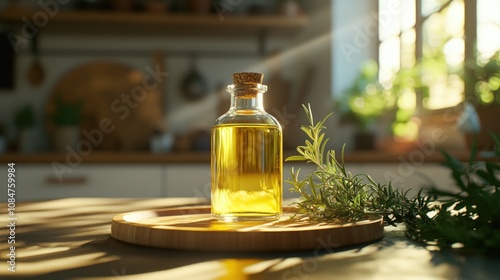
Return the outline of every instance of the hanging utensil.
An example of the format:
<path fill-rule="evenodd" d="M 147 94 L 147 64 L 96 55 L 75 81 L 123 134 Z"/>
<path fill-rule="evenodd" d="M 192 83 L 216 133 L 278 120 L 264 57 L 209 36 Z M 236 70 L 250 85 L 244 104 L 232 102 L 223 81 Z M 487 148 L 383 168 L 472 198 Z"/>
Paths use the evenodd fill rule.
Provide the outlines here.
<path fill-rule="evenodd" d="M 12 90 L 14 87 L 14 83 L 15 79 L 14 74 L 15 53 L 11 43 L 9 39 L 9 32 L 0 32 L 0 61 L 3 61 L 0 64 L 0 89 L 5 89 Z"/>
<path fill-rule="evenodd" d="M 167 72 L 165 60 L 166 60 L 165 54 L 161 51 L 156 51 L 153 57 L 153 59 L 154 63 L 161 73 L 163 73 Z M 158 91 L 160 95 L 161 107 L 163 116 L 164 114 L 165 116 L 167 112 L 166 107 L 166 82 L 165 80 L 161 80 L 158 84 Z"/>
<path fill-rule="evenodd" d="M 182 82 L 182 92 L 184 97 L 189 100 L 193 101 L 198 100 L 206 96 L 208 89 L 207 83 L 197 69 L 196 64 L 196 59 L 193 54 L 191 57 L 191 69 L 187 75 L 184 78 Z"/>
<path fill-rule="evenodd" d="M 28 70 L 28 80 L 32 86 L 38 86 L 43 83 L 44 75 L 44 70 L 39 60 L 38 38 L 38 35 L 36 35 L 32 38 L 31 43 L 31 50 L 33 57 L 33 63 Z"/>

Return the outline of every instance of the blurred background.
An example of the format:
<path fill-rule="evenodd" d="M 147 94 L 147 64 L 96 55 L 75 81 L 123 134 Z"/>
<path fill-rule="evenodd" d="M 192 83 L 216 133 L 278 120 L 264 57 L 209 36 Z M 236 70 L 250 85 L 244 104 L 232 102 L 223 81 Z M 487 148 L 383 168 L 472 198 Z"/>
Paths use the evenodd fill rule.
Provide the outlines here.
<path fill-rule="evenodd" d="M 4 37 L 15 40 L 17 49 L 12 62 L 12 75 L 0 93 L 1 117 L 9 143 L 9 149 L 42 152 L 55 150 L 53 117 L 58 97 L 62 101 L 59 108 L 73 105 L 81 117 L 77 125 L 89 131 L 98 127 L 99 120 L 107 116 L 117 128 L 94 148 L 98 150 L 152 151 L 151 138 L 159 134 L 173 135 L 176 139 L 174 147 L 159 147 L 165 150 L 180 151 L 207 150 L 206 135 L 217 117 L 229 109 L 229 95 L 224 88 L 232 82 L 232 72 L 256 71 L 265 73 L 265 82 L 271 90 L 266 98 L 266 109 L 272 114 L 275 109 L 286 118 L 281 120 L 284 126 L 295 120 L 288 116 L 294 112 L 300 94 L 302 102 L 311 102 L 324 112 L 332 110 L 331 89 L 331 4 L 327 2 L 310 3 L 277 1 L 60 1 L 68 4 L 60 4 L 56 1 L 47 1 L 47 7 L 41 7 L 37 1 L 14 1 L 3 6 Z M 19 147 L 19 130 L 15 123 L 16 117 L 26 105 L 33 111 L 35 122 L 29 147 Z M 142 86 L 144 78 L 151 77 L 146 86 Z M 29 75 L 40 75 L 35 83 Z M 143 87 L 131 93 L 136 85 Z"/>
<path fill-rule="evenodd" d="M 204 174 L 199 192 L 206 193 L 211 124 L 230 107 L 224 87 L 232 82 L 232 72 L 250 71 L 263 72 L 270 91 L 264 97 L 266 110 L 279 120 L 284 129 L 286 155 L 305 140 L 299 126 L 307 121 L 299 104 L 310 103 L 317 119 L 334 112 L 326 124 L 330 148 L 341 149 L 345 142 L 347 155 L 363 163 L 392 161 L 396 170 L 401 161 L 399 156 L 418 151 L 428 159 L 439 148 L 462 152 L 467 150 L 474 135 L 479 135 L 480 146 L 486 150 L 493 145 L 486 131 L 500 132 L 497 123 L 500 98 L 500 20 L 496 14 L 500 9 L 500 2 L 495 0 L 356 0 L 352 1 L 248 0 L 73 0 L 19 0 L 0 2 L 0 56 L 0 149 L 4 162 L 15 160 L 31 164 L 30 174 L 56 174 L 43 177 L 43 183 L 69 184 L 89 181 L 85 176 L 63 181 L 65 175 L 83 172 L 80 163 L 106 164 L 107 175 L 113 172 L 112 164 L 125 162 L 132 172 L 142 168 L 144 163 L 161 165 L 147 168 L 150 177 L 161 177 L 157 184 L 178 184 L 167 180 L 196 173 L 192 168 L 199 167 Z M 165 175 L 164 163 L 173 163 L 170 175 Z M 175 196 L 193 195 L 193 190 L 175 192 Z M 156 189 L 148 195 L 171 195 Z M 89 164 L 85 168 L 100 170 L 102 166 Z M 48 170 L 39 171 L 41 165 Z"/>

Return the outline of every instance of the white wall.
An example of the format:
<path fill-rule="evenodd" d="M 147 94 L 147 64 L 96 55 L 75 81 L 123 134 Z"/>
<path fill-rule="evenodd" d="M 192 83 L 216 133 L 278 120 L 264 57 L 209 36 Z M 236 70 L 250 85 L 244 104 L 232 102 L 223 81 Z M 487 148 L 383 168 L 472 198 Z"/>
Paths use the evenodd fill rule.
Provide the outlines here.
<path fill-rule="evenodd" d="M 333 96 L 338 97 L 348 88 L 349 88 L 358 75 L 360 65 L 365 61 L 369 59 L 376 59 L 377 56 L 378 34 L 374 31 L 378 23 L 376 15 L 378 1 L 368 0 L 353 0 L 347 1 L 337 0 L 333 0 L 332 8 L 331 12 L 332 16 L 332 80 L 332 92 Z M 336 116 L 336 130 L 342 133 L 335 133 L 335 148 L 339 150 L 342 143 L 347 143 L 346 150 L 351 150 L 353 147 L 351 139 L 355 128 L 351 125 L 343 125 L 338 123 L 338 116 Z"/>
<path fill-rule="evenodd" d="M 339 96 L 342 92 L 348 88 L 359 73 L 359 66 L 365 61 L 369 59 L 376 59 L 378 50 L 378 34 L 375 29 L 378 28 L 377 13 L 377 1 L 369 0 L 353 0 L 349 1 L 333 0 L 332 11 L 333 45 L 332 49 L 333 73 L 332 88 L 335 96 Z"/>

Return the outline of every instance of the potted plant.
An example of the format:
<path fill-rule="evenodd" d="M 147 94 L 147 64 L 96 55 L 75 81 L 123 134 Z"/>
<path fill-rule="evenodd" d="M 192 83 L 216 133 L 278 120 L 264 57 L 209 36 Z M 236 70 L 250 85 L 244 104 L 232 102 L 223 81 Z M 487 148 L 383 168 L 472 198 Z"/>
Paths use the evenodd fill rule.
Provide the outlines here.
<path fill-rule="evenodd" d="M 338 103 L 338 108 L 343 115 L 344 119 L 353 120 L 357 125 L 357 130 L 354 136 L 354 149 L 361 150 L 374 149 L 376 140 L 375 131 L 375 121 L 385 113 L 386 111 L 394 106 L 395 100 L 389 91 L 385 90 L 378 80 L 378 65 L 374 60 L 369 60 L 362 65 L 360 72 L 358 76 L 350 88 L 345 91 Z"/>
<path fill-rule="evenodd" d="M 78 143 L 80 139 L 80 131 L 79 127 L 81 120 L 81 113 L 82 103 L 80 102 L 70 103 L 64 102 L 60 96 L 57 96 L 55 103 L 55 111 L 51 117 L 52 121 L 55 126 L 54 135 L 54 147 L 56 151 L 62 152 L 66 152 L 66 147 L 70 147 L 75 148 Z"/>
<path fill-rule="evenodd" d="M 24 153 L 29 153 L 34 152 L 35 148 L 34 147 L 34 135 L 35 117 L 32 106 L 30 104 L 26 104 L 15 116 L 15 125 L 18 130 L 18 148 L 19 152 Z"/>
<path fill-rule="evenodd" d="M 497 51 L 491 58 L 485 61 L 472 62 L 467 64 L 466 75 L 466 79 L 468 79 L 468 86 L 466 91 L 469 95 L 467 98 L 468 103 L 474 106 L 480 121 L 479 131 L 467 131 L 466 137 L 468 144 L 472 143 L 474 138 L 477 138 L 477 142 L 478 148 L 487 150 L 493 148 L 493 141 L 489 134 L 492 133 L 500 136 L 500 126 L 497 122 L 500 115 L 500 51 Z"/>

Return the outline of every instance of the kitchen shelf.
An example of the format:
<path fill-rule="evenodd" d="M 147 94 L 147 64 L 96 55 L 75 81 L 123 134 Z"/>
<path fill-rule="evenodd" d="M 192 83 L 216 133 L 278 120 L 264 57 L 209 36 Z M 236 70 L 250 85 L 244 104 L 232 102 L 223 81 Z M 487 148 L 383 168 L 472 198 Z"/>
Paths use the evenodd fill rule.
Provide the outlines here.
<path fill-rule="evenodd" d="M 240 31 L 244 30 L 271 29 L 278 31 L 296 31 L 305 26 L 308 22 L 308 18 L 304 16 L 291 17 L 278 15 L 250 16 L 225 16 L 221 18 L 217 15 L 211 15 L 170 14 L 168 13 L 161 14 L 141 12 L 123 12 L 101 11 L 61 11 L 53 17 L 49 19 L 49 25 L 56 24 L 74 24 L 95 25 L 95 24 L 107 26 L 116 25 L 123 27 L 134 26 L 146 26 L 151 25 L 177 29 L 188 28 L 194 28 L 199 31 L 207 31 L 213 28 L 223 28 L 226 30 L 235 30 Z M 12 10 L 8 9 L 0 14 L 0 21 L 5 22 L 24 24 L 20 19 L 24 17 L 29 19 L 33 17 L 34 11 L 18 9 Z"/>
<path fill-rule="evenodd" d="M 221 17 L 215 14 L 199 15 L 168 13 L 159 14 L 155 13 L 139 12 L 89 11 L 61 11 L 48 19 L 48 23 L 40 28 L 42 34 L 51 33 L 74 34 L 121 34 L 142 36 L 164 34 L 184 36 L 205 36 L 220 35 L 233 37 L 238 36 L 257 36 L 257 53 L 263 55 L 266 50 L 266 43 L 269 35 L 278 36 L 288 36 L 297 32 L 308 24 L 309 20 L 307 16 L 303 15 L 293 17 L 281 15 L 264 15 L 260 16 L 248 15 L 225 15 Z M 43 13 L 43 11 L 34 11 L 16 7 L 12 7 L 0 12 L 0 22 L 19 28 L 25 24 L 23 18 L 32 20 L 35 13 Z"/>

